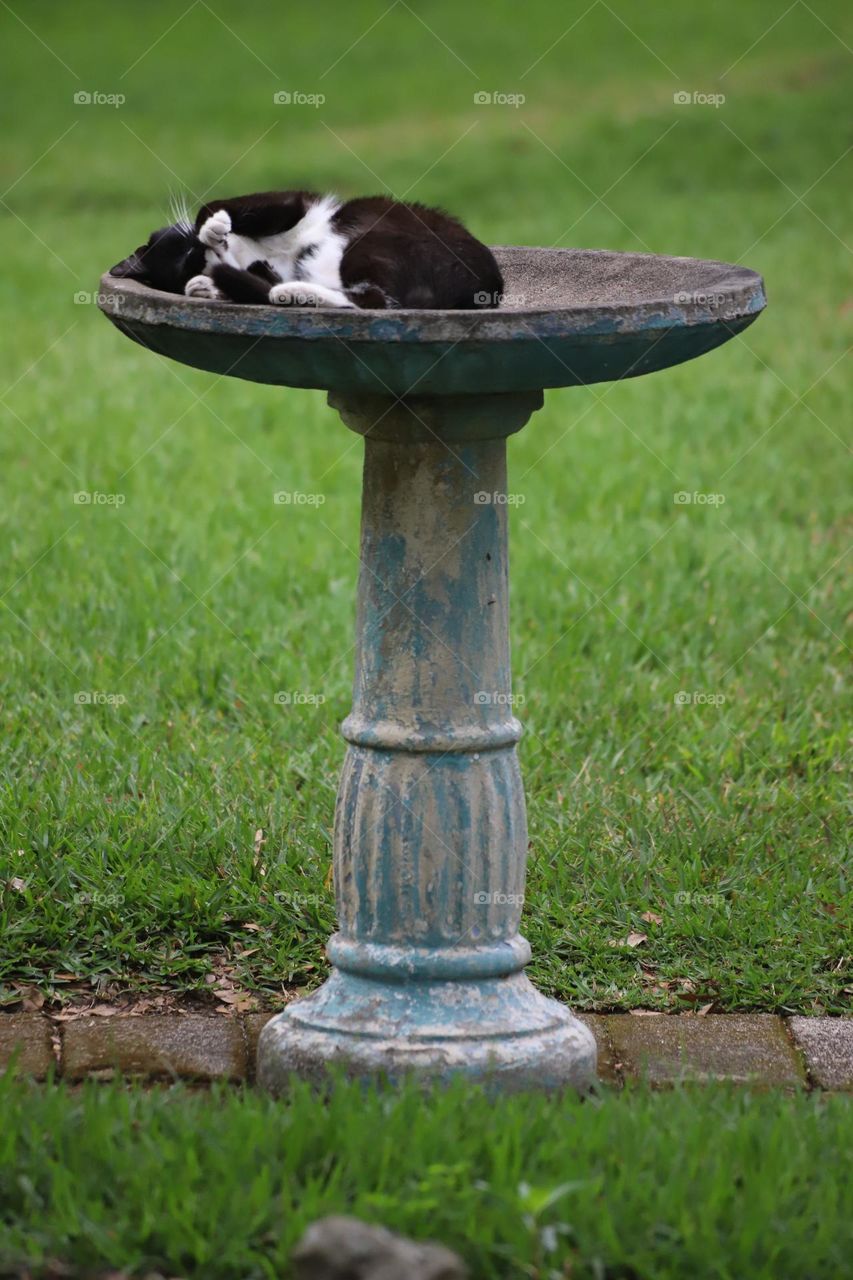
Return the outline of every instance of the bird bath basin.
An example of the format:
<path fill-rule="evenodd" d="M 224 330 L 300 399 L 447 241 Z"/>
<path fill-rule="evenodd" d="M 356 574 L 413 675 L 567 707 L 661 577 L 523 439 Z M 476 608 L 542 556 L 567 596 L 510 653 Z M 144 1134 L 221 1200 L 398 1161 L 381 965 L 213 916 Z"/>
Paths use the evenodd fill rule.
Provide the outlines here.
<path fill-rule="evenodd" d="M 413 1073 L 436 1080 L 460 1073 L 498 1089 L 587 1087 L 596 1072 L 592 1034 L 563 1005 L 542 996 L 523 973 L 531 951 L 519 932 L 527 846 L 524 796 L 515 747 L 522 729 L 512 712 L 508 626 L 506 437 L 522 428 L 543 401 L 543 389 L 633 377 L 682 362 L 717 347 L 752 322 L 766 304 L 761 277 L 746 269 L 714 261 L 593 251 L 496 248 L 505 279 L 504 301 L 497 311 L 363 311 L 245 306 L 166 295 L 127 280 L 102 277 L 100 307 L 123 333 L 160 354 L 214 373 L 272 384 L 324 389 L 346 425 L 366 438 L 353 710 L 341 727 L 347 746 L 335 817 L 334 873 L 339 929 L 327 946 L 333 972 L 324 985 L 267 1023 L 260 1041 L 258 1071 L 261 1083 L 280 1092 L 292 1073 L 318 1078 L 334 1065 L 362 1078 Z"/>

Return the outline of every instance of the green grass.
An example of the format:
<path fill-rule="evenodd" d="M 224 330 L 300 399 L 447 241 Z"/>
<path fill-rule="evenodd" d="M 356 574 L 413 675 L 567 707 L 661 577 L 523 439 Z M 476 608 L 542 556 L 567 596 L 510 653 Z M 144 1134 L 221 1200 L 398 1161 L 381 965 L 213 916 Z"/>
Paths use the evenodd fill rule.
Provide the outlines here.
<path fill-rule="evenodd" d="M 496 1105 L 481 1094 L 458 1088 L 426 1098 L 408 1089 L 393 1098 L 340 1085 L 324 1105 L 300 1087 L 286 1103 L 228 1090 L 192 1094 L 180 1088 L 149 1093 L 103 1085 L 30 1091 L 7 1080 L 0 1083 L 0 1267 L 5 1275 L 25 1259 L 33 1276 L 48 1274 L 50 1259 L 61 1258 L 75 1276 L 116 1269 L 208 1280 L 287 1276 L 286 1258 L 308 1223 L 328 1213 L 349 1212 L 419 1238 L 437 1238 L 464 1254 L 475 1280 L 669 1280 L 806 1280 L 840 1280 L 851 1275 L 853 1223 L 847 1210 L 853 1166 L 853 1111 L 843 1097 L 773 1096 L 715 1089 L 687 1089 L 664 1095 L 638 1090 L 602 1103 L 519 1096 Z"/>
<path fill-rule="evenodd" d="M 541 986 L 586 1008 L 681 1007 L 693 999 L 722 1008 L 837 1012 L 849 1007 L 850 971 L 843 636 L 849 517 L 843 356 L 851 320 L 844 237 L 846 118 L 851 14 L 838 0 L 810 9 L 724 0 L 701 18 L 674 1 L 620 11 L 550 3 L 398 6 L 351 48 L 385 4 L 293 5 L 269 10 L 196 5 L 157 43 L 181 8 L 154 0 L 140 7 L 44 0 L 16 18 L 3 8 L 4 261 L 0 305 L 4 336 L 0 438 L 3 660 L 0 669 L 0 1001 L 13 1003 L 23 982 L 55 998 L 75 984 L 201 991 L 214 959 L 230 958 L 245 986 L 270 997 L 319 978 L 335 910 L 327 883 L 335 786 L 343 749 L 335 727 L 348 709 L 361 449 L 316 393 L 261 388 L 168 365 L 122 339 L 95 310 L 73 300 L 162 220 L 169 188 L 231 193 L 300 182 L 349 194 L 389 187 L 456 210 L 483 239 L 739 258 L 766 274 L 770 309 L 741 339 L 686 367 L 616 386 L 548 393 L 546 407 L 510 446 L 511 489 L 525 498 L 512 523 L 514 667 L 527 735 L 521 749 L 532 829 L 526 926 Z M 472 95 L 479 90 L 526 93 L 523 108 L 475 107 Z M 325 93 L 323 108 L 273 106 L 274 90 Z M 274 507 L 274 490 L 323 493 L 322 507 Z M 726 93 L 723 107 L 673 105 L 676 90 Z M 77 90 L 125 94 L 122 108 L 73 105 Z M 724 493 L 722 507 L 675 506 L 677 490 Z M 122 507 L 73 504 L 78 490 L 124 495 Z M 278 706 L 277 690 L 321 693 L 322 705 Z M 80 705 L 74 695 L 95 691 L 124 702 Z M 817 1133 L 824 1113 L 805 1108 L 798 1123 Z M 679 690 L 726 699 L 676 705 Z M 634 929 L 649 935 L 637 950 L 617 945 Z M 147 1103 L 167 1124 L 171 1103 Z"/>

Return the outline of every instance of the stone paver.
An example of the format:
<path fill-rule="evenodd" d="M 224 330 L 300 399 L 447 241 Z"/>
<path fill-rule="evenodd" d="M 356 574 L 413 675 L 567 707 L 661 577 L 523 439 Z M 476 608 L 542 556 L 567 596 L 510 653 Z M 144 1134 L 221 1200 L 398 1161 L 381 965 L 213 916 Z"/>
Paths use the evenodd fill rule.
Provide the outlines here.
<path fill-rule="evenodd" d="M 108 1019 L 97 1017 L 83 1018 L 64 1024 L 62 1034 L 62 1075 L 70 1079 L 79 1079 L 114 1068 L 122 1073 L 149 1077 L 205 1080 L 224 1079 L 243 1080 L 247 1073 L 247 1054 L 243 1030 L 237 1017 L 190 1015 L 116 1016 Z"/>
<path fill-rule="evenodd" d="M 0 1015 L 0 1073 L 5 1070 L 15 1054 L 18 1073 L 30 1075 L 40 1079 L 45 1077 L 51 1067 L 56 1065 L 51 1036 L 51 1024 L 39 1013 Z"/>
<path fill-rule="evenodd" d="M 686 1078 L 700 1080 L 729 1080 L 743 1083 L 752 1080 L 763 1085 L 788 1086 L 806 1083 L 803 1067 L 780 1018 L 773 1015 L 743 1015 L 693 1016 L 660 1014 L 655 1016 L 610 1015 L 607 1019 L 607 1030 L 620 1071 L 627 1077 L 648 1079 L 652 1084 L 664 1085 Z"/>
<path fill-rule="evenodd" d="M 803 1017 L 789 1018 L 787 1025 L 795 1042 L 804 1054 L 810 1081 L 821 1088 L 834 1090 L 853 1091 L 853 1018 Z"/>
<path fill-rule="evenodd" d="M 789 1086 L 807 1083 L 821 1089 L 853 1091 L 853 1018 L 781 1018 L 770 1014 L 687 1015 L 578 1015 L 596 1037 L 600 1079 L 610 1084 L 641 1076 L 660 1086 L 682 1079 L 751 1081 L 770 1086 Z M 235 1017 L 199 1014 L 150 1014 L 138 1016 L 84 1017 L 61 1024 L 61 1074 L 71 1080 L 111 1075 L 114 1070 L 148 1079 L 253 1080 L 259 1035 L 273 1013 L 266 1012 Z M 18 1047 L 18 1071 L 43 1079 L 55 1064 L 55 1025 L 43 1014 L 0 1014 L 0 1072 L 6 1067 Z"/>
<path fill-rule="evenodd" d="M 242 1020 L 245 1032 L 249 1078 L 254 1080 L 257 1055 L 258 1042 L 262 1029 L 275 1014 L 270 1012 L 243 1015 Z"/>

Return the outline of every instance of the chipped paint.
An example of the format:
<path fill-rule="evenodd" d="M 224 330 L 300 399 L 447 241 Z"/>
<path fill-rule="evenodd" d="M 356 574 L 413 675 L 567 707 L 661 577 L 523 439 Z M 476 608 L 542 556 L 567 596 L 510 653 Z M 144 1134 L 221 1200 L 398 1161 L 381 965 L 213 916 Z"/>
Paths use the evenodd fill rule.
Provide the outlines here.
<path fill-rule="evenodd" d="M 440 1079 L 459 1072 L 506 1087 L 585 1087 L 596 1074 L 593 1036 L 562 1006 L 541 996 L 523 974 L 531 949 L 519 932 L 524 895 L 527 842 L 525 802 L 516 749 L 522 727 L 512 713 L 508 618 L 507 506 L 477 503 L 478 493 L 506 493 L 506 438 L 541 405 L 541 394 L 490 397 L 488 426 L 466 399 L 401 405 L 387 399 L 334 397 L 345 423 L 366 437 L 353 708 L 342 729 L 348 744 L 336 809 L 334 859 L 339 932 L 328 943 L 333 975 L 321 989 L 267 1024 L 259 1048 L 259 1078 L 271 1090 L 283 1088 L 289 1071 L 319 1075 L 333 1062 L 360 1076 L 415 1072 Z M 465 424 L 482 439 L 445 439 L 462 435 Z"/>
<path fill-rule="evenodd" d="M 761 277 L 748 269 L 714 261 L 600 251 L 496 247 L 508 294 L 520 301 L 496 309 L 472 311 L 373 311 L 245 306 L 160 293 L 133 281 L 102 277 L 99 306 L 124 334 L 156 352 L 201 369 L 264 383 L 387 395 L 438 395 L 506 393 L 635 377 L 691 359 L 725 342 L 752 322 L 766 303 Z"/>

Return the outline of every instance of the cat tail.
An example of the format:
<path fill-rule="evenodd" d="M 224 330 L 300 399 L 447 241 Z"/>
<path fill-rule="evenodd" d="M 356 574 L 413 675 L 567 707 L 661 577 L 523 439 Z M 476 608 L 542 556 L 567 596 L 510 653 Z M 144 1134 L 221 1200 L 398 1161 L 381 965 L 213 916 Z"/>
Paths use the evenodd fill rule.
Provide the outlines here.
<path fill-rule="evenodd" d="M 215 285 L 227 299 L 236 303 L 249 304 L 268 304 L 271 285 L 277 277 L 272 280 L 250 270 L 237 268 L 220 262 L 212 268 L 211 276 Z"/>

